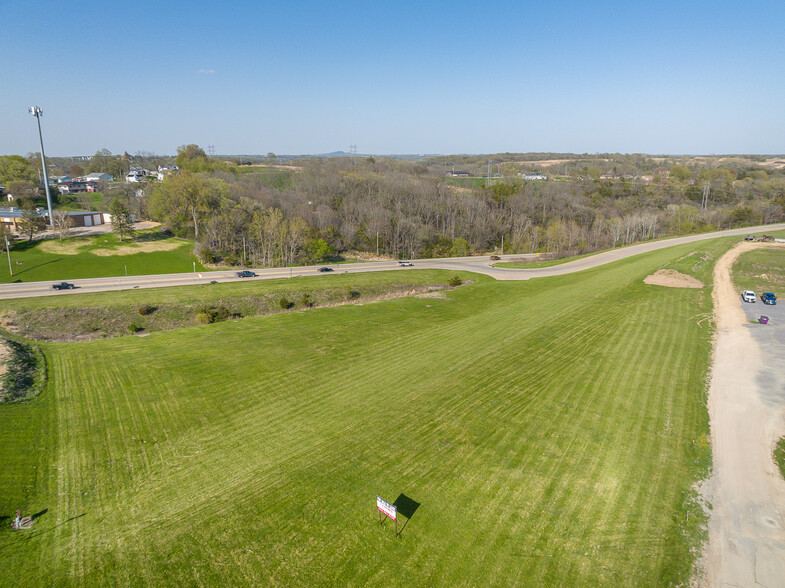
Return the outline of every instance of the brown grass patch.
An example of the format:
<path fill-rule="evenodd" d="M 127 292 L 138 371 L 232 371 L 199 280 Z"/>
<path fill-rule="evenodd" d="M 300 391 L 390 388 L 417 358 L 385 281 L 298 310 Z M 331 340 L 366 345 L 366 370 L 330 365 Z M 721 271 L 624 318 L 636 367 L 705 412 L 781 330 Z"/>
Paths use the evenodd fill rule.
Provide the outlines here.
<path fill-rule="evenodd" d="M 184 244 L 168 241 L 166 242 L 158 242 L 138 243 L 123 245 L 109 249 L 95 249 L 90 252 L 99 256 L 132 255 L 138 253 L 165 251 L 170 251 L 180 247 Z"/>
<path fill-rule="evenodd" d="M 684 288 L 703 288 L 704 284 L 696 278 L 671 269 L 662 269 L 644 278 L 644 283 L 652 285 L 657 285 L 669 287 Z"/>
<path fill-rule="evenodd" d="M 446 299 L 447 297 L 445 293 L 441 291 L 432 291 L 424 293 L 415 295 L 419 298 L 431 298 Z"/>
<path fill-rule="evenodd" d="M 42 242 L 38 245 L 38 249 L 44 252 L 59 255 L 78 255 L 83 246 L 88 245 L 88 241 L 82 241 L 68 240 L 64 241 L 54 240 L 47 240 Z"/>

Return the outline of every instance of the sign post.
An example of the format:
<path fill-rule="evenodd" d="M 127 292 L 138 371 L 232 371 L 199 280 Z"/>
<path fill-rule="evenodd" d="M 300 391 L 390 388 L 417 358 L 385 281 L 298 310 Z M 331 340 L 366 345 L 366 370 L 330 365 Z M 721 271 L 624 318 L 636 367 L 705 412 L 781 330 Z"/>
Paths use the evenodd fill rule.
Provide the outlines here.
<path fill-rule="evenodd" d="M 393 504 L 386 501 L 377 495 L 377 510 L 379 511 L 380 521 L 380 526 L 383 522 L 382 515 L 384 515 L 391 519 L 395 521 L 395 537 L 398 538 L 397 525 L 397 507 Z"/>

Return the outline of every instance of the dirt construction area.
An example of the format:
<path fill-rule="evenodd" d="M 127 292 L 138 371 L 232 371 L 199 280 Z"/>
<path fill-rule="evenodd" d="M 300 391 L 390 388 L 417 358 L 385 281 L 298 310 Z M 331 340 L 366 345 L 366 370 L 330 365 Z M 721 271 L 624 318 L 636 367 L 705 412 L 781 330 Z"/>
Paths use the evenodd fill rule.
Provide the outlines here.
<path fill-rule="evenodd" d="M 731 268 L 741 254 L 757 247 L 771 247 L 777 245 L 758 243 L 741 243 L 717 261 L 714 272 L 714 298 L 717 327 L 708 403 L 710 412 L 713 459 L 713 475 L 704 487 L 705 500 L 711 505 L 708 546 L 703 558 L 703 574 L 697 584 L 715 587 L 738 586 L 764 586 L 770 588 L 785 586 L 785 484 L 772 458 L 775 443 L 785 432 L 785 305 L 765 306 L 760 302 L 753 304 L 742 303 L 739 290 L 732 283 Z M 771 318 L 766 326 L 757 322 L 761 314 Z"/>

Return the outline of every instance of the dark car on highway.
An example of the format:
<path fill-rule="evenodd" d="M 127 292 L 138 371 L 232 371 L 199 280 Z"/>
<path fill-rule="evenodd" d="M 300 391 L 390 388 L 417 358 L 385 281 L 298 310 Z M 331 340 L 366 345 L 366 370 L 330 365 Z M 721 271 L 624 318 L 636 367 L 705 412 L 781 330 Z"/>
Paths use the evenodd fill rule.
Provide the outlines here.
<path fill-rule="evenodd" d="M 256 277 L 256 276 L 255 272 L 247 270 L 243 270 L 236 273 L 236 276 L 240 278 L 251 277 Z"/>
<path fill-rule="evenodd" d="M 776 305 L 776 297 L 773 293 L 769 292 L 765 292 L 767 293 L 763 293 L 761 297 L 761 301 L 765 304 L 772 305 Z"/>
<path fill-rule="evenodd" d="M 60 282 L 62 283 L 53 284 L 52 288 L 56 290 L 74 289 L 75 285 L 72 283 L 64 282 Z"/>
<path fill-rule="evenodd" d="M 333 271 L 333 269 L 325 266 L 326 267 L 322 267 L 318 268 L 318 271 L 321 272 L 329 272 Z"/>

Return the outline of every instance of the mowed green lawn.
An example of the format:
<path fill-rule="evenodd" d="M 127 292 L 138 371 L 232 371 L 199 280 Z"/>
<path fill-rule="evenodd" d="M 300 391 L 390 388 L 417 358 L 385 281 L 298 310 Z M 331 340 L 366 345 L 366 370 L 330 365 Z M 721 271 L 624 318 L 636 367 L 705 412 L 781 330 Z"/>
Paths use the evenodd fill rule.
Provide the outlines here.
<path fill-rule="evenodd" d="M 687 581 L 702 519 L 690 496 L 710 461 L 705 389 L 711 335 L 702 315 L 710 310 L 710 291 L 644 286 L 642 278 L 672 260 L 705 279 L 726 241 L 663 250 L 571 276 L 522 282 L 496 282 L 483 276 L 442 298 L 405 298 L 371 304 L 304 311 L 88 343 L 46 344 L 52 385 L 39 400 L 0 408 L 0 513 L 38 514 L 34 532 L 11 532 L 5 520 L 0 533 L 4 585 L 326 585 L 660 585 Z M 396 541 L 391 520 L 379 526 L 375 495 L 406 506 Z"/>
<path fill-rule="evenodd" d="M 173 237 L 163 238 L 152 232 L 142 232 L 137 240 L 133 241 L 127 237 L 121 242 L 116 234 L 112 233 L 67 238 L 62 241 L 55 239 L 17 242 L 11 249 L 11 271 L 9 271 L 8 255 L 3 251 L 0 257 L 0 283 L 41 281 L 48 280 L 58 281 L 84 278 L 188 272 L 193 271 L 195 262 L 197 271 L 205 269 L 193 254 L 193 242 Z"/>

